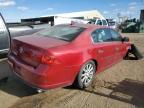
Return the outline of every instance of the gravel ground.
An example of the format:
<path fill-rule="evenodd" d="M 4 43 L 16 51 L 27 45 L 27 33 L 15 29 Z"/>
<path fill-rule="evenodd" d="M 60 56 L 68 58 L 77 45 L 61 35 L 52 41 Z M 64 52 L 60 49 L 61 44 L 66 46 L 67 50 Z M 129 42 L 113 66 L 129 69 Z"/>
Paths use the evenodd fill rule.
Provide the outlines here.
<path fill-rule="evenodd" d="M 0 64 L 0 76 L 9 76 L 8 82 L 6 83 L 3 81 L 0 82 L 0 108 L 8 108 L 6 107 L 15 108 L 144 108 L 144 60 L 124 60 L 111 68 L 97 75 L 91 87 L 90 87 L 85 90 L 78 90 L 72 87 L 59 88 L 57 89 L 49 90 L 43 93 L 37 94 L 29 87 L 20 82 L 16 79 L 10 74 L 10 70 L 6 62 L 6 60 L 2 60 Z M 143 54 L 144 56 L 144 34 L 123 34 L 124 36 L 128 36 L 132 42 L 134 42 Z"/>

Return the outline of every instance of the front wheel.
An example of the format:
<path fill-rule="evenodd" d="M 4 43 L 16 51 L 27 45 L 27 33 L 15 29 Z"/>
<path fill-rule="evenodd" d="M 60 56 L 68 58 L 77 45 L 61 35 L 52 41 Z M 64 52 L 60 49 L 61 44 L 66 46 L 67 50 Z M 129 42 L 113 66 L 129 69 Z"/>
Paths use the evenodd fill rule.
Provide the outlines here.
<path fill-rule="evenodd" d="M 76 82 L 77 87 L 81 89 L 85 88 L 91 85 L 92 82 L 95 74 L 96 72 L 96 66 L 94 62 L 93 61 L 89 61 L 83 65 L 77 77 Z"/>

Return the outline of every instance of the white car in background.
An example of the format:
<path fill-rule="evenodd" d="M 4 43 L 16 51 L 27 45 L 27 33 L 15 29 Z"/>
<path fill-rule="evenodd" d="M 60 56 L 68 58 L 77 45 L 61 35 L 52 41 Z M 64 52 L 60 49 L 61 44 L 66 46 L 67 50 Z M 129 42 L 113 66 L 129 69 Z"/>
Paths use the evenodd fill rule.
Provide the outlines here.
<path fill-rule="evenodd" d="M 108 23 L 109 27 L 113 29 L 117 29 L 117 23 L 115 21 L 111 21 L 109 22 Z"/>
<path fill-rule="evenodd" d="M 107 19 L 108 25 L 109 27 L 113 29 L 118 30 L 118 24 L 116 20 L 117 19 Z"/>
<path fill-rule="evenodd" d="M 106 19 L 97 18 L 89 20 L 89 24 L 93 24 L 97 25 L 108 26 L 108 23 Z"/>

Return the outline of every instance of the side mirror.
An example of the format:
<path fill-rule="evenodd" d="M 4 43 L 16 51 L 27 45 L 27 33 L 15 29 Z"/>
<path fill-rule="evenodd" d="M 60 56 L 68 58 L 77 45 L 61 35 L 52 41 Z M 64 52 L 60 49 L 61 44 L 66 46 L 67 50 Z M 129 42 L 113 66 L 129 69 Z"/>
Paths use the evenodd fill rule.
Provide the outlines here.
<path fill-rule="evenodd" d="M 123 37 L 122 40 L 122 42 L 129 42 L 129 38 L 127 37 Z"/>

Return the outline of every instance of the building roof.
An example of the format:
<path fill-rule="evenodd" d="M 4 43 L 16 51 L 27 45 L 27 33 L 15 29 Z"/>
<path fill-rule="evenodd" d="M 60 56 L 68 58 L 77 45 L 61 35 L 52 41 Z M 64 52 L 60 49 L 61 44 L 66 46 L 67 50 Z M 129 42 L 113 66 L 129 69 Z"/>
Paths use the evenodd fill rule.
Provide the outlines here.
<path fill-rule="evenodd" d="M 66 13 L 56 14 L 50 15 L 40 16 L 43 17 L 55 16 L 68 17 L 83 17 L 88 16 L 86 17 L 93 16 L 98 17 L 104 19 L 104 18 L 100 13 L 99 11 L 95 10 L 92 10 L 88 11 L 84 11 L 74 12 Z"/>
<path fill-rule="evenodd" d="M 101 13 L 96 10 L 91 10 L 89 11 L 84 11 L 76 12 L 66 13 L 58 14 L 48 15 L 36 17 L 35 18 L 31 18 L 21 19 L 21 22 L 27 22 L 34 21 L 38 21 L 42 20 L 45 21 L 49 19 L 49 21 L 51 21 L 56 17 L 69 18 L 80 19 L 78 18 L 87 19 L 85 20 L 89 19 L 98 18 L 105 19 L 101 14 Z"/>

